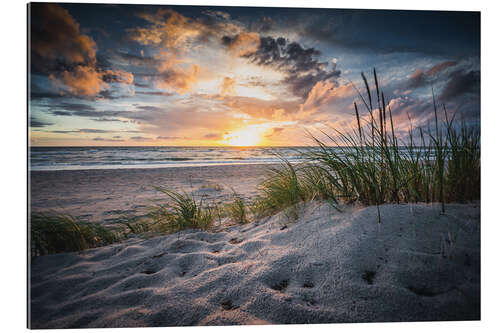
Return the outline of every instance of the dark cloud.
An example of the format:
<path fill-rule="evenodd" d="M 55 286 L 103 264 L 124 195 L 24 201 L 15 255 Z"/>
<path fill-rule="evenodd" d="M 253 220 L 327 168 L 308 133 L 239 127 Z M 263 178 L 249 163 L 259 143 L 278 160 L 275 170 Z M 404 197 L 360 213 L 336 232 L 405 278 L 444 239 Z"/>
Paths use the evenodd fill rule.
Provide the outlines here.
<path fill-rule="evenodd" d="M 335 79 L 340 76 L 340 72 L 334 63 L 322 62 L 317 59 L 322 53 L 314 48 L 305 48 L 296 42 L 288 42 L 285 38 L 281 37 L 276 38 L 272 37 L 260 37 L 260 44 L 257 50 L 254 52 L 242 55 L 253 63 L 262 66 L 268 66 L 285 73 L 286 77 L 283 82 L 291 87 L 293 93 L 297 96 L 305 98 L 316 82 L 331 79 Z M 238 35 L 234 36 L 223 36 L 222 41 L 223 45 L 229 47 L 238 40 Z"/>
<path fill-rule="evenodd" d="M 144 67 L 154 67 L 158 66 L 161 62 L 161 60 L 157 58 L 153 57 L 133 54 L 132 53 L 122 52 L 118 51 L 116 54 L 116 58 L 130 65 Z"/>
<path fill-rule="evenodd" d="M 434 75 L 450 67 L 456 66 L 458 62 L 454 61 L 446 61 L 438 64 L 437 64 L 427 71 L 427 75 Z"/>
<path fill-rule="evenodd" d="M 469 94 L 479 95 L 480 91 L 480 72 L 477 70 L 472 70 L 468 71 L 464 70 L 458 70 L 450 74 L 450 78 L 443 90 L 439 98 L 444 101 L 450 100 L 457 97 L 462 95 Z"/>
<path fill-rule="evenodd" d="M 133 136 L 135 137 L 131 137 L 130 139 L 136 141 L 146 141 L 151 140 L 151 138 L 140 136 Z"/>
<path fill-rule="evenodd" d="M 30 127 L 37 128 L 45 127 L 48 126 L 53 125 L 52 123 L 48 123 L 43 121 L 41 121 L 33 117 L 30 117 Z"/>
<path fill-rule="evenodd" d="M 77 130 L 59 130 L 49 131 L 52 133 L 66 134 L 67 133 L 85 133 L 98 134 L 111 133 L 115 133 L 116 131 L 107 130 L 97 129 L 79 129 Z"/>
<path fill-rule="evenodd" d="M 32 3 L 30 7 L 30 46 L 31 54 L 30 61 L 32 74 L 40 74 L 47 76 L 52 85 L 62 94 L 87 98 L 95 97 L 102 91 L 110 88 L 109 83 L 133 84 L 133 74 L 120 70 L 113 70 L 101 67 L 101 63 L 96 56 L 97 48 L 95 41 L 81 30 L 79 24 L 69 12 L 60 5 L 43 3 Z"/>
<path fill-rule="evenodd" d="M 50 74 L 54 70 L 62 70 L 70 68 L 77 64 L 86 64 L 95 62 L 96 48 L 96 42 L 86 35 L 81 33 L 79 24 L 74 19 L 67 10 L 56 4 L 48 4 L 34 3 L 30 5 L 31 29 L 31 51 L 32 71 L 46 74 Z"/>
<path fill-rule="evenodd" d="M 417 88 L 429 85 L 443 79 L 443 77 L 439 74 L 445 71 L 449 68 L 457 65 L 457 62 L 453 61 L 445 61 L 435 65 L 426 72 L 421 69 L 417 69 L 412 75 L 407 83 L 407 87 L 411 89 L 413 88 Z"/>
<path fill-rule="evenodd" d="M 415 53 L 431 55 L 454 55 L 467 56 L 479 54 L 480 30 L 480 12 L 428 11 L 374 10 L 326 9 L 323 13 L 303 10 L 301 15 L 293 17 L 288 20 L 285 28 L 298 30 L 305 38 L 329 44 L 335 47 L 341 47 L 355 52 L 390 53 Z"/>
<path fill-rule="evenodd" d="M 72 116 L 73 114 L 72 112 L 64 111 L 53 111 L 51 112 L 53 115 L 60 116 Z"/>
<path fill-rule="evenodd" d="M 79 131 L 83 133 L 114 133 L 115 131 L 106 130 L 98 129 L 80 129 Z"/>
<path fill-rule="evenodd" d="M 30 100 L 34 100 L 49 99 L 57 99 L 67 97 L 60 94 L 44 91 L 31 91 L 30 94 Z"/>
<path fill-rule="evenodd" d="M 153 106 L 137 106 L 138 111 L 107 110 L 98 110 L 92 106 L 86 104 L 72 103 L 64 103 L 53 104 L 46 108 L 50 114 L 58 116 L 75 116 L 89 118 L 96 121 L 116 121 L 127 122 L 127 120 L 115 119 L 118 118 L 125 118 L 129 121 L 150 121 L 155 118 L 153 112 L 144 112 L 147 111 L 151 111 L 158 112 L 162 110 Z"/>
<path fill-rule="evenodd" d="M 127 123 L 130 121 L 118 119 L 116 118 L 109 118 L 103 117 L 101 118 L 95 118 L 91 119 L 94 121 L 101 122 L 120 122 Z"/>
<path fill-rule="evenodd" d="M 265 17 L 260 17 L 257 21 L 252 24 L 251 25 L 251 29 L 260 33 L 268 33 L 272 30 L 275 25 L 274 21 L 271 17 L 267 16 L 263 16 Z"/>
<path fill-rule="evenodd" d="M 50 107 L 50 111 L 54 111 L 61 110 L 74 112 L 85 111 L 95 111 L 96 109 L 92 106 L 87 104 L 75 103 L 62 102 L 57 104 L 52 104 Z"/>
<path fill-rule="evenodd" d="M 173 136 L 157 136 L 156 140 L 177 140 L 188 139 L 187 137 Z"/>
<path fill-rule="evenodd" d="M 222 139 L 222 135 L 219 133 L 208 133 L 203 136 L 203 138 L 208 139 L 214 140 L 221 139 Z"/>
<path fill-rule="evenodd" d="M 429 84 L 427 76 L 421 69 L 417 69 L 412 75 L 409 80 L 408 83 L 408 88 L 416 88 L 424 86 L 428 84 Z"/>
<path fill-rule="evenodd" d="M 169 97 L 175 95 L 175 93 L 170 92 L 152 91 L 142 91 L 140 92 L 136 92 L 136 94 L 148 95 L 153 96 L 160 96 Z"/>
<path fill-rule="evenodd" d="M 120 139 L 115 139 L 113 136 L 113 139 L 97 137 L 96 137 L 91 140 L 96 141 L 113 142 L 123 142 L 126 140 Z"/>
<path fill-rule="evenodd" d="M 163 111 L 163 108 L 155 106 L 145 105 L 139 105 L 141 106 L 137 106 L 136 108 L 143 111 L 152 111 L 156 112 Z"/>

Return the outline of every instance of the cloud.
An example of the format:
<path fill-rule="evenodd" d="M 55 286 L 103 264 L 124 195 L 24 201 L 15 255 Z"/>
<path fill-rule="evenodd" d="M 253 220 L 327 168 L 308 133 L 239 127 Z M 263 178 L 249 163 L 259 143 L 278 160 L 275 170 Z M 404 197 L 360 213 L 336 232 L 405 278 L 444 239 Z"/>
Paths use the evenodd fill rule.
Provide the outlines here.
<path fill-rule="evenodd" d="M 99 67 L 96 56 L 97 46 L 94 40 L 80 31 L 80 26 L 67 10 L 56 4 L 35 4 L 31 5 L 31 56 L 32 72 L 49 76 L 51 83 L 63 94 L 84 97 L 90 97 L 98 95 L 102 90 L 110 88 L 109 83 L 119 83 L 129 85 L 133 83 L 133 75 L 121 70 L 103 69 Z"/>
<path fill-rule="evenodd" d="M 336 63 L 323 62 L 319 61 L 320 51 L 314 48 L 305 48 L 296 42 L 289 42 L 283 37 L 260 37 L 260 43 L 258 49 L 253 52 L 248 52 L 240 56 L 247 58 L 251 62 L 258 65 L 270 67 L 276 70 L 283 72 L 286 76 L 282 83 L 289 85 L 295 95 L 305 99 L 307 95 L 316 82 L 330 79 L 333 80 L 340 76 L 340 71 L 336 70 Z M 231 37 L 226 35 L 222 39 L 222 43 L 231 50 L 233 41 L 237 41 L 240 35 Z"/>
<path fill-rule="evenodd" d="M 95 134 L 110 133 L 115 133 L 116 131 L 109 130 L 95 129 L 87 129 L 83 128 L 85 129 L 71 130 L 54 130 L 49 132 L 54 133 L 62 134 L 71 133 L 91 133 Z"/>
<path fill-rule="evenodd" d="M 160 9 L 155 13 L 139 13 L 138 16 L 153 25 L 148 28 L 136 28 L 128 29 L 129 38 L 144 45 L 159 45 L 176 52 L 184 50 L 187 44 L 199 36 L 201 25 L 197 22 L 186 17 L 171 9 Z"/>
<path fill-rule="evenodd" d="M 269 33 L 275 26 L 275 22 L 272 18 L 267 16 L 262 16 L 264 17 L 261 17 L 255 22 L 251 24 L 251 29 L 259 32 L 260 33 Z"/>
<path fill-rule="evenodd" d="M 222 36 L 222 42 L 232 54 L 238 56 L 242 57 L 249 56 L 257 52 L 259 48 L 261 41 L 260 36 L 256 33 L 251 33 L 243 32 L 232 37 L 228 36 Z"/>
<path fill-rule="evenodd" d="M 204 98 L 220 101 L 225 108 L 239 114 L 247 115 L 255 119 L 277 120 L 292 117 L 298 110 L 298 104 L 296 100 L 287 101 L 279 100 L 264 100 L 252 97 L 239 96 L 205 95 Z"/>
<path fill-rule="evenodd" d="M 159 140 L 185 140 L 190 139 L 186 137 L 174 136 L 157 136 L 156 139 Z"/>
<path fill-rule="evenodd" d="M 151 138 L 140 136 L 134 136 L 130 138 L 131 140 L 136 141 L 150 141 L 151 139 Z"/>
<path fill-rule="evenodd" d="M 154 96 L 160 96 L 169 97 L 174 95 L 175 93 L 170 92 L 158 91 L 143 91 L 139 92 L 139 91 L 135 93 L 138 94 Z"/>
<path fill-rule="evenodd" d="M 218 133 L 208 133 L 203 136 L 204 139 L 217 140 L 219 140 L 223 138 L 222 134 Z"/>
<path fill-rule="evenodd" d="M 437 64 L 427 71 L 427 75 L 434 75 L 450 67 L 456 66 L 457 64 L 457 62 L 453 61 L 447 61 Z"/>
<path fill-rule="evenodd" d="M 232 78 L 228 77 L 224 77 L 223 81 L 220 86 L 221 95 L 223 96 L 228 95 L 234 95 L 235 93 L 235 88 L 236 80 Z"/>
<path fill-rule="evenodd" d="M 440 99 L 445 101 L 450 100 L 459 96 L 466 94 L 472 94 L 479 95 L 480 91 L 480 74 L 479 70 L 472 70 L 468 71 L 464 70 L 458 70 L 450 74 L 449 79 L 440 95 Z"/>
<path fill-rule="evenodd" d="M 200 69 L 198 65 L 194 64 L 188 65 L 171 53 L 165 52 L 161 52 L 160 56 L 161 62 L 157 69 L 158 73 L 156 77 L 156 86 L 161 89 L 165 89 L 169 91 L 175 91 L 181 94 L 184 94 L 191 90 L 192 86 L 197 80 L 198 74 Z"/>
<path fill-rule="evenodd" d="M 39 4 L 35 3 L 31 5 L 31 17 L 32 21 L 31 30 L 31 47 L 35 57 L 34 66 L 43 71 L 44 67 L 39 61 L 43 59 L 58 60 L 63 62 L 72 64 L 77 63 L 91 63 L 95 61 L 97 47 L 93 39 L 80 32 L 80 26 L 69 13 L 66 9 L 54 4 Z"/>
<path fill-rule="evenodd" d="M 126 140 L 121 139 L 117 139 L 113 137 L 114 138 L 106 138 L 96 137 L 91 140 L 96 141 L 113 142 L 123 142 Z"/>
<path fill-rule="evenodd" d="M 426 74 L 420 69 L 416 69 L 414 73 L 411 76 L 408 83 L 408 88 L 415 88 L 423 86 L 428 84 Z"/>
<path fill-rule="evenodd" d="M 53 125 L 52 123 L 48 123 L 48 122 L 41 121 L 37 119 L 32 116 L 31 118 L 30 116 L 30 127 L 37 128 L 45 127 L 48 126 Z"/>
<path fill-rule="evenodd" d="M 131 28 L 127 30 L 130 39 L 144 45 L 156 45 L 175 53 L 178 55 L 201 43 L 207 42 L 211 39 L 222 34 L 231 32 L 234 33 L 241 31 L 242 27 L 229 20 L 229 16 L 222 12 L 206 11 L 202 15 L 195 19 L 189 18 L 171 9 L 159 9 L 153 13 L 139 13 L 138 16 L 150 24 L 148 27 Z"/>
<path fill-rule="evenodd" d="M 333 47 L 347 49 L 354 54 L 365 53 L 377 54 L 400 53 L 412 53 L 441 56 L 445 55 L 462 56 L 479 55 L 480 41 L 480 12 L 409 11 L 371 10 L 331 10 L 325 9 L 323 13 L 307 13 L 305 9 L 300 16 L 294 17 L 288 20 L 282 29 L 286 31 L 292 29 L 305 38 L 319 43 L 328 44 Z M 390 24 L 381 24 L 381 22 L 393 22 L 397 19 L 397 30 Z"/>
<path fill-rule="evenodd" d="M 438 81 L 443 79 L 443 76 L 437 75 L 449 68 L 457 65 L 457 62 L 453 61 L 447 61 L 436 64 L 428 70 L 426 71 L 417 68 L 410 78 L 406 86 L 411 89 L 426 86 L 434 83 Z"/>
<path fill-rule="evenodd" d="M 120 122 L 127 123 L 130 121 L 126 120 L 123 120 L 115 118 L 109 118 L 103 117 L 101 118 L 92 118 L 93 121 L 102 122 Z"/>
<path fill-rule="evenodd" d="M 325 81 L 320 81 L 316 83 L 309 93 L 305 102 L 300 107 L 302 111 L 308 114 L 315 112 L 324 105 L 336 102 L 341 99 L 349 98 L 349 101 L 351 101 L 356 92 L 352 83 L 350 83 L 343 85 L 339 85 L 338 83 L 327 80 Z"/>
<path fill-rule="evenodd" d="M 271 133 L 264 136 L 267 138 L 271 138 L 277 136 L 278 136 L 283 132 L 284 128 L 280 128 L 282 127 L 278 128 L 273 128 Z"/>
<path fill-rule="evenodd" d="M 95 96 L 102 90 L 110 86 L 102 80 L 102 73 L 98 73 L 92 66 L 78 66 L 72 71 L 63 71 L 61 76 L 57 77 L 53 74 L 49 75 L 49 80 L 57 87 L 61 90 L 67 89 L 68 92 L 74 95 L 78 95 Z"/>

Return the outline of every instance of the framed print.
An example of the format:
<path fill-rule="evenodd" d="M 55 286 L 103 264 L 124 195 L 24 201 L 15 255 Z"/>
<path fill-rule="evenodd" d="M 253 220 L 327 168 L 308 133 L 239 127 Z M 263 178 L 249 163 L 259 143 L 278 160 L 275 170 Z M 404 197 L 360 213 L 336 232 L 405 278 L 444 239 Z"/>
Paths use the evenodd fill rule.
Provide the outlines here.
<path fill-rule="evenodd" d="M 61 3 L 28 3 L 28 251 L 28 326 L 34 329 L 301 324 L 480 320 L 480 129 L 480 12 L 313 8 L 244 7 Z"/>

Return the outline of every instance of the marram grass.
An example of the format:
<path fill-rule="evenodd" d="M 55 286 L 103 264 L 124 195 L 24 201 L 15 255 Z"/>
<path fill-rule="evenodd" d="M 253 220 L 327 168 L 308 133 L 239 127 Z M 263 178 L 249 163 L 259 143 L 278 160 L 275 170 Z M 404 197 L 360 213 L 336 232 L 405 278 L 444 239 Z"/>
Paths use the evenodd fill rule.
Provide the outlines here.
<path fill-rule="evenodd" d="M 69 215 L 59 214 L 51 213 L 53 214 L 32 213 L 30 220 L 30 248 L 32 257 L 63 252 L 67 252 L 82 251 L 86 249 L 107 245 L 118 241 L 121 237 L 120 233 L 95 223 L 80 221 Z"/>
<path fill-rule="evenodd" d="M 260 201 L 261 215 L 274 213 L 287 207 L 296 207 L 299 202 L 315 199 L 329 200 L 334 205 L 340 202 L 358 202 L 364 205 L 380 205 L 385 203 L 438 202 L 442 213 L 445 213 L 445 204 L 449 202 L 467 202 L 480 199 L 480 134 L 479 129 L 463 121 L 457 124 L 455 117 L 449 117 L 444 105 L 440 109 L 433 96 L 433 122 L 424 127 L 413 128 L 409 117 L 410 125 L 405 140 L 398 136 L 393 119 L 392 111 L 386 104 L 385 97 L 379 88 L 376 71 L 374 70 L 375 91 L 372 92 L 366 76 L 361 74 L 366 90 L 366 98 L 358 91 L 359 96 L 366 111 L 363 117 L 356 102 L 354 106 L 357 127 L 349 130 L 332 129 L 332 133 L 323 132 L 323 138 L 311 135 L 316 146 L 301 154 L 309 163 L 293 165 L 285 159 L 281 166 L 273 169 L 271 177 L 262 183 Z M 375 98 L 378 104 L 373 106 Z"/>

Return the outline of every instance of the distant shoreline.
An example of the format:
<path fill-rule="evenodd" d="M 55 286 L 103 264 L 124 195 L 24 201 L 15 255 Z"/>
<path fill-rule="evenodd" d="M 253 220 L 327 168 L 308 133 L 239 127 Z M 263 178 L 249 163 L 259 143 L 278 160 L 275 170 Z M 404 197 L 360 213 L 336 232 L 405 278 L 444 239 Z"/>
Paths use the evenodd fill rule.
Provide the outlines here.
<path fill-rule="evenodd" d="M 154 164 L 132 165 L 128 164 L 116 165 L 105 165 L 83 166 L 76 165 L 57 168 L 58 167 L 30 167 L 30 172 L 40 172 L 63 171 L 74 171 L 97 170 L 127 170 L 136 169 L 140 170 L 145 169 L 149 170 L 152 169 L 185 168 L 195 168 L 223 166 L 261 165 L 270 165 L 279 164 L 278 160 L 265 162 L 259 161 L 254 162 L 250 161 L 244 161 L 232 160 L 230 161 L 218 161 L 210 162 L 188 163 Z M 294 161 L 293 163 L 297 163 L 300 161 Z"/>

